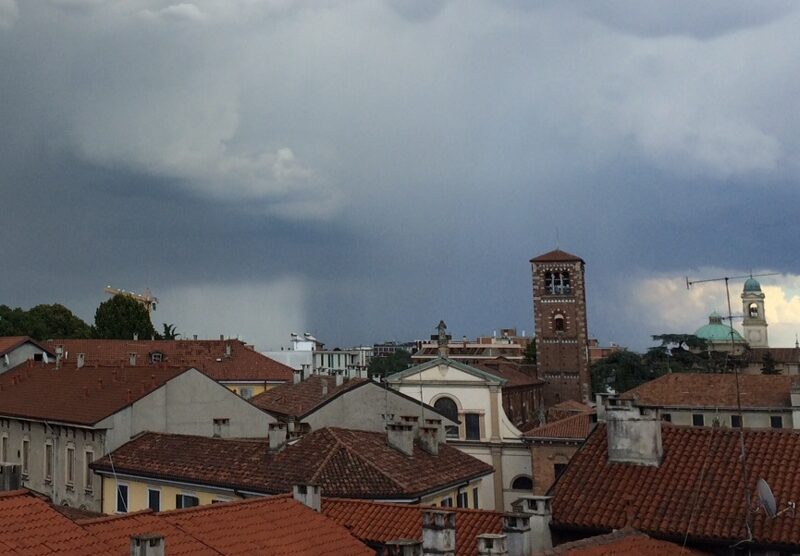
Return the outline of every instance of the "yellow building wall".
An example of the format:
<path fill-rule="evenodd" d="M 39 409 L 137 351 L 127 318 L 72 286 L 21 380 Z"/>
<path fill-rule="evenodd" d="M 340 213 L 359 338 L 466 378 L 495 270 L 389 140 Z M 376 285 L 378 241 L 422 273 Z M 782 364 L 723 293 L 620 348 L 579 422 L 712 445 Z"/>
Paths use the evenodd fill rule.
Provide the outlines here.
<path fill-rule="evenodd" d="M 215 501 L 244 499 L 233 494 L 227 495 L 198 488 L 182 488 L 165 485 L 157 485 L 143 481 L 127 480 L 121 479 L 117 482 L 128 486 L 128 512 L 138 511 L 148 509 L 148 488 L 160 490 L 161 494 L 161 511 L 176 509 L 176 494 L 186 494 L 198 497 L 200 505 L 207 505 Z M 116 491 L 117 479 L 103 477 L 103 513 L 110 514 L 116 513 Z"/>
<path fill-rule="evenodd" d="M 421 504 L 428 505 L 441 506 L 442 501 L 450 497 L 453 509 L 457 507 L 458 488 L 453 488 L 452 490 L 440 493 L 435 495 L 421 498 Z M 473 489 L 477 488 L 480 491 L 480 481 L 473 481 L 466 487 L 462 487 L 459 491 L 463 493 L 466 492 L 467 496 L 467 508 L 474 508 L 474 504 Z M 477 507 L 482 508 L 483 506 L 479 505 L 483 502 L 479 498 Z"/>
<path fill-rule="evenodd" d="M 270 383 L 265 385 L 263 382 L 256 382 L 252 383 L 235 383 L 229 384 L 221 383 L 237 395 L 241 395 L 241 388 L 249 388 L 251 392 L 251 397 L 258 395 L 279 385 Z"/>

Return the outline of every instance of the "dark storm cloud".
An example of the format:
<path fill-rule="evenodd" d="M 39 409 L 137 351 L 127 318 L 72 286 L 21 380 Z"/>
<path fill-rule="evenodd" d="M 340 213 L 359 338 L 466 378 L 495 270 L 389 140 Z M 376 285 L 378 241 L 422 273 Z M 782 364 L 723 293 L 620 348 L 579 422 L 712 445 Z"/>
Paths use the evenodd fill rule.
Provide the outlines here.
<path fill-rule="evenodd" d="M 594 335 L 639 347 L 662 325 L 633 293 L 652 276 L 681 275 L 691 269 L 767 267 L 800 274 L 789 247 L 797 235 L 798 117 L 798 16 L 786 3 L 755 11 L 748 3 L 682 4 L 656 10 L 637 3 L 585 3 L 311 2 L 63 1 L 19 3 L 0 0 L 0 124 L 6 132 L 0 139 L 0 201 L 6 209 L 1 302 L 24 305 L 61 300 L 89 319 L 106 283 L 130 289 L 149 287 L 162 297 L 163 318 L 185 332 L 243 334 L 251 341 L 275 347 L 294 328 L 308 328 L 331 345 L 422 337 L 443 317 L 455 336 L 483 334 L 506 324 L 531 330 L 529 257 L 559 244 L 588 260 L 590 325 Z"/>

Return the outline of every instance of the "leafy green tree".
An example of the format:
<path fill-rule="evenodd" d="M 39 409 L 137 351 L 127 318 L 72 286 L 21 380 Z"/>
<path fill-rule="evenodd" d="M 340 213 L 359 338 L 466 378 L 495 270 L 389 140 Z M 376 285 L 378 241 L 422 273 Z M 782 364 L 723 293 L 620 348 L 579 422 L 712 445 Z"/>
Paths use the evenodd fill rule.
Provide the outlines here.
<path fill-rule="evenodd" d="M 20 308 L 13 309 L 4 305 L 0 306 L 0 335 L 9 336 L 28 336 L 37 340 L 45 340 L 51 338 L 91 338 L 91 327 L 61 304 L 40 304 L 27 311 Z"/>
<path fill-rule="evenodd" d="M 373 357 L 370 361 L 368 370 L 370 377 L 380 376 L 379 377 L 387 376 L 406 369 L 412 364 L 411 354 L 404 350 L 398 349 L 395 353 L 382 357 Z"/>
<path fill-rule="evenodd" d="M 776 375 L 781 374 L 781 369 L 777 368 L 777 362 L 770 352 L 765 352 L 762 359 L 762 365 L 761 370 L 762 374 L 769 375 Z"/>
<path fill-rule="evenodd" d="M 617 392 L 622 393 L 643 383 L 658 377 L 665 373 L 666 369 L 656 369 L 649 366 L 641 355 L 627 350 L 623 350 L 615 352 L 595 363 L 590 368 L 592 387 L 593 393 L 606 392 L 607 388 L 611 388 Z"/>
<path fill-rule="evenodd" d="M 157 335 L 160 339 L 169 340 L 174 340 L 178 338 L 181 334 L 177 332 L 174 324 L 163 323 L 163 330 L 161 334 Z"/>
<path fill-rule="evenodd" d="M 523 352 L 524 363 L 533 365 L 537 364 L 537 356 L 536 339 L 537 338 L 533 337 L 528 345 Z"/>
<path fill-rule="evenodd" d="M 94 332 L 95 337 L 103 339 L 131 339 L 136 335 L 143 340 L 155 337 L 156 333 L 147 310 L 141 303 L 129 297 L 119 294 L 100 304 L 96 310 Z"/>

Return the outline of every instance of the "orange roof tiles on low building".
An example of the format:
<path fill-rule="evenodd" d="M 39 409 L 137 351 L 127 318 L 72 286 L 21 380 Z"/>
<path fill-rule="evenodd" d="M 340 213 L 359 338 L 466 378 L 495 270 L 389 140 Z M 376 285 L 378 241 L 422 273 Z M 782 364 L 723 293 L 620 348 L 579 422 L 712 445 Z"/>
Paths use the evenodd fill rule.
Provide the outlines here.
<path fill-rule="evenodd" d="M 669 373 L 630 390 L 620 395 L 620 399 L 634 401 L 638 406 L 737 408 L 736 375 L 732 373 Z M 791 407 L 790 392 L 793 382 L 798 381 L 798 377 L 782 375 L 759 375 L 738 374 L 739 388 L 742 408 L 784 408 Z"/>
<path fill-rule="evenodd" d="M 491 466 L 446 444 L 440 445 L 438 456 L 431 455 L 415 443 L 411 458 L 387 444 L 386 434 L 329 427 L 309 433 L 277 453 L 269 451 L 267 441 L 238 440 L 166 434 L 146 433 L 124 445 L 112 453 L 114 471 L 118 473 L 251 491 L 255 493 L 270 494 L 289 492 L 294 484 L 318 484 L 327 495 L 354 498 L 415 500 L 431 492 L 492 473 Z M 99 472 L 112 472 L 111 459 L 105 456 L 91 466 Z"/>
<path fill-rule="evenodd" d="M 0 553 L 27 556 L 68 554 L 131 555 L 131 535 L 154 535 L 163 538 L 169 556 L 210 555 L 240 556 L 258 554 L 281 556 L 299 556 L 336 555 L 371 556 L 375 553 L 339 524 L 288 496 L 265 498 L 157 513 L 146 512 L 72 522 L 39 497 L 25 490 L 0 493 Z"/>
<path fill-rule="evenodd" d="M 135 354 L 136 366 L 158 366 L 164 363 L 171 365 L 193 366 L 216 381 L 250 381 L 287 382 L 292 380 L 293 369 L 258 352 L 239 340 L 105 340 L 53 339 L 45 343 L 51 352 L 59 346 L 63 349 L 65 362 L 76 362 L 79 353 L 83 353 L 85 365 L 114 366 L 122 364 L 130 365 L 131 354 Z"/>
<path fill-rule="evenodd" d="M 271 413 L 300 418 L 305 416 L 340 395 L 370 382 L 369 379 L 356 378 L 345 380 L 338 387 L 333 376 L 312 375 L 298 384 L 283 384 L 252 398 L 250 402 L 260 408 Z"/>
<path fill-rule="evenodd" d="M 128 406 L 137 400 L 159 388 L 171 379 L 187 371 L 187 368 L 86 368 L 64 367 L 57 369 L 37 363 L 29 362 L 0 375 L 0 415 L 34 419 L 41 419 L 86 425 L 92 425 Z"/>
<path fill-rule="evenodd" d="M 569 441 L 582 441 L 587 438 L 596 422 L 596 415 L 593 413 L 579 413 L 529 430 L 524 432 L 523 436 L 528 439 L 533 440 L 543 440 L 552 441 L 556 440 Z"/>
<path fill-rule="evenodd" d="M 23 556 L 35 556 L 55 554 L 90 554 L 107 555 L 116 554 L 109 546 L 51 507 L 47 502 L 25 490 L 18 490 L 0 493 L 0 551 L 4 554 L 17 554 Z"/>
<path fill-rule="evenodd" d="M 647 555 L 670 556 L 702 556 L 708 554 L 675 543 L 654 539 L 645 534 L 628 527 L 622 529 L 606 535 L 601 535 L 563 544 L 551 549 L 538 553 L 537 556 L 640 556 Z"/>
<path fill-rule="evenodd" d="M 44 347 L 39 343 L 27 336 L 10 336 L 6 337 L 0 337 L 0 357 L 11 351 L 27 343 L 31 343 L 43 351 L 51 355 L 54 355 L 51 350 Z"/>
<path fill-rule="evenodd" d="M 755 486 L 759 478 L 765 479 L 771 486 L 780 508 L 800 499 L 800 432 L 788 430 L 737 430 L 718 428 L 679 427 L 666 424 L 661 425 L 663 458 L 659 466 L 608 463 L 607 425 L 601 422 L 572 460 L 552 489 L 552 530 L 600 532 L 631 526 L 650 535 L 668 539 L 688 537 L 691 542 L 731 545 L 749 537 L 745 524 L 747 512 L 742 476 L 740 433 L 744 441 L 747 467 L 747 494 L 756 502 Z M 771 520 L 754 502 L 752 509 L 752 545 L 794 551 L 800 550 L 800 515 L 789 511 Z"/>
<path fill-rule="evenodd" d="M 124 516 L 79 522 L 88 531 L 105 542 L 118 554 L 128 548 L 130 535 L 155 532 L 164 536 L 168 554 L 221 554 L 233 556 L 259 554 L 289 556 L 360 555 L 371 556 L 375 553 L 339 524 L 288 496 L 278 496 L 156 513 L 146 512 Z"/>
<path fill-rule="evenodd" d="M 354 535 L 366 543 L 375 544 L 384 544 L 392 540 L 403 539 L 422 540 L 422 511 L 432 507 L 426 506 L 393 504 L 323 497 L 322 502 L 322 512 L 328 517 L 349 530 Z M 455 513 L 456 539 L 456 556 L 470 556 L 477 555 L 477 536 L 486 533 L 502 533 L 502 513 L 488 510 L 475 510 L 447 507 L 446 511 Z"/>

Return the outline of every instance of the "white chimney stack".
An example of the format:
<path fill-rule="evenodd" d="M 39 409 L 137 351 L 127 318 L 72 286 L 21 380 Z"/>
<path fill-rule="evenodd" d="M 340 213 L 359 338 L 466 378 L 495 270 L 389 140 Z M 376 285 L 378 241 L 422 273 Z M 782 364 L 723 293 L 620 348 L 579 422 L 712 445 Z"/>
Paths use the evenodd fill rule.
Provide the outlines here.
<path fill-rule="evenodd" d="M 392 447 L 409 456 L 413 456 L 414 434 L 412 425 L 401 423 L 389 423 L 387 426 L 387 436 L 388 444 Z"/>
<path fill-rule="evenodd" d="M 530 538 L 531 532 L 529 515 L 522 513 L 505 513 L 502 517 L 502 528 L 507 540 L 507 548 L 509 556 L 528 556 L 531 552 L 531 547 Z"/>
<path fill-rule="evenodd" d="M 136 535 L 130 537 L 130 552 L 131 556 L 165 556 L 165 538 L 157 534 L 142 534 Z"/>
<path fill-rule="evenodd" d="M 434 456 L 438 455 L 439 451 L 439 427 L 432 427 L 424 426 L 419 428 L 419 437 L 420 447 L 425 451 Z"/>
<path fill-rule="evenodd" d="M 298 501 L 317 512 L 321 512 L 321 489 L 318 485 L 308 484 L 303 485 L 293 485 L 293 498 Z"/>
<path fill-rule="evenodd" d="M 663 451 L 661 433 L 661 423 L 657 416 L 657 412 L 633 406 L 614 406 L 606 408 L 605 413 L 607 425 L 608 459 L 610 463 L 624 463 L 651 466 L 659 466 L 663 457 Z"/>
<path fill-rule="evenodd" d="M 423 556 L 454 556 L 456 547 L 455 528 L 455 513 L 451 512 L 435 510 L 422 510 L 423 532 L 423 537 L 422 544 Z"/>
<path fill-rule="evenodd" d="M 281 450 L 286 443 L 287 435 L 287 424 L 280 422 L 268 424 L 268 434 L 269 448 L 270 452 L 276 452 Z"/>
<path fill-rule="evenodd" d="M 85 363 L 85 353 L 78 353 L 76 362 L 77 368 L 81 368 L 84 367 Z"/>
<path fill-rule="evenodd" d="M 502 534 L 482 534 L 477 536 L 477 550 L 479 556 L 509 556 L 506 535 Z"/>
<path fill-rule="evenodd" d="M 385 543 L 384 550 L 380 553 L 383 556 L 422 556 L 422 545 L 421 541 L 406 539 L 400 539 L 396 540 L 392 540 Z"/>

